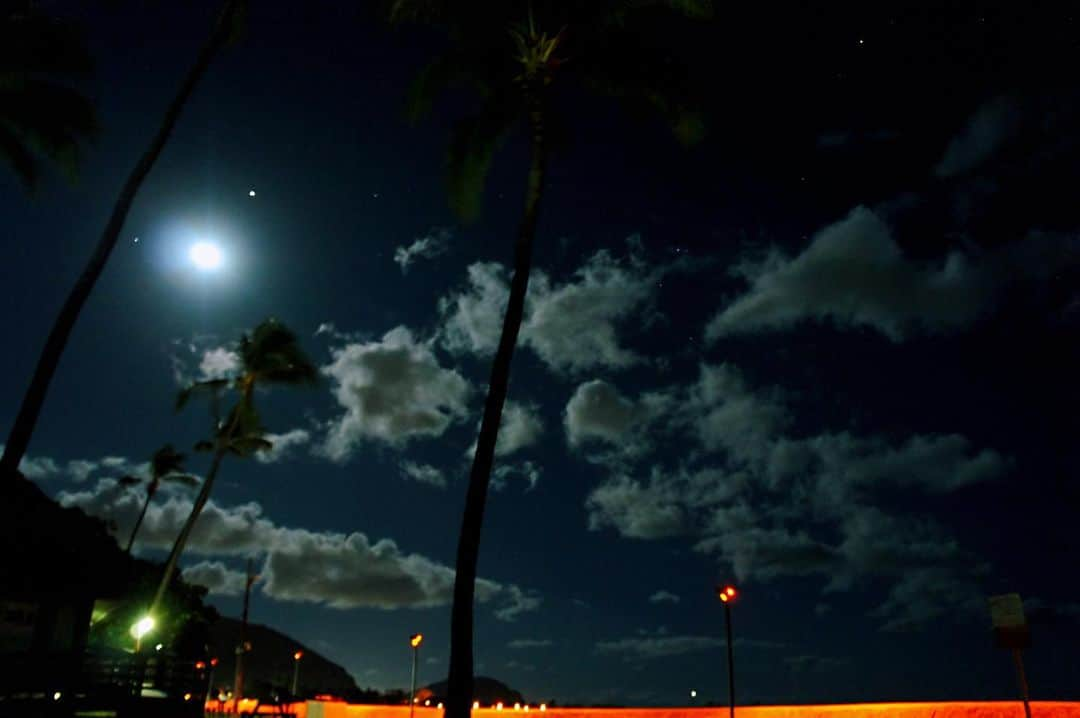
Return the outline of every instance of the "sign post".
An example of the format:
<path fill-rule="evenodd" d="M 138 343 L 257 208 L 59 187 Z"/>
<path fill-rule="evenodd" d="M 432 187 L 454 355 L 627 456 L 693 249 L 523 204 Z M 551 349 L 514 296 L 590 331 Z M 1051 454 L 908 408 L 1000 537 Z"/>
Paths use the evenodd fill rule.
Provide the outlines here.
<path fill-rule="evenodd" d="M 1012 653 L 1026 718 L 1031 718 L 1029 699 L 1029 690 L 1022 657 L 1023 649 L 1030 647 L 1030 633 L 1023 610 L 1023 605 L 1019 594 L 1013 593 L 988 598 L 996 646 L 1012 651 Z"/>

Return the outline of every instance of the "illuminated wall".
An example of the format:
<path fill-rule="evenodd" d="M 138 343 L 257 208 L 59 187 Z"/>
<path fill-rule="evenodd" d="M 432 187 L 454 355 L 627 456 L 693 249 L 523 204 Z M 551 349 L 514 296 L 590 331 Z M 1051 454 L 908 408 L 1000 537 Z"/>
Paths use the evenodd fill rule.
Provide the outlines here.
<path fill-rule="evenodd" d="M 739 718 L 1024 718 L 1022 703 L 1017 702 L 957 702 L 856 704 L 805 706 L 766 706 L 737 708 L 735 714 Z M 549 709 L 542 713 L 543 718 L 728 718 L 728 708 L 618 708 L 600 709 L 560 707 Z M 408 706 L 353 705 L 310 701 L 306 705 L 298 704 L 293 707 L 298 718 L 409 718 Z M 1032 702 L 1032 718 L 1080 718 L 1080 702 Z M 524 718 L 526 712 L 507 709 L 498 711 L 489 707 L 472 711 L 475 718 Z M 415 718 L 441 718 L 442 711 L 434 708 L 416 707 Z M 528 713 L 531 718 L 540 718 L 540 711 L 532 705 Z"/>

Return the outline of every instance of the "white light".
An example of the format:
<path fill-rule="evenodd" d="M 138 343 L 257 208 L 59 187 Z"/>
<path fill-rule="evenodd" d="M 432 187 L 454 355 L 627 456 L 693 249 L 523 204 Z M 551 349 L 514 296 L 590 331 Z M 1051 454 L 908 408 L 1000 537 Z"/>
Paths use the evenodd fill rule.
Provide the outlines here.
<path fill-rule="evenodd" d="M 155 651 L 161 651 L 163 647 L 163 643 L 159 643 L 155 645 Z"/>
<path fill-rule="evenodd" d="M 216 269 L 221 266 L 223 259 L 223 255 L 220 248 L 216 245 L 208 242 L 198 242 L 192 246 L 188 255 L 197 268 L 207 271 Z"/>
<path fill-rule="evenodd" d="M 131 633 L 135 638 L 140 639 L 151 631 L 153 630 L 155 623 L 153 618 L 149 616 L 145 616 L 134 624 L 131 629 Z"/>
<path fill-rule="evenodd" d="M 62 696 L 61 692 L 58 691 L 53 693 L 53 699 L 54 701 L 58 701 L 60 700 Z"/>
<path fill-rule="evenodd" d="M 256 194 L 255 190 L 250 190 L 248 194 L 250 198 L 251 197 L 255 197 L 256 195 Z"/>
<path fill-rule="evenodd" d="M 690 697 L 693 698 L 697 696 L 697 691 L 692 689 L 690 692 Z"/>

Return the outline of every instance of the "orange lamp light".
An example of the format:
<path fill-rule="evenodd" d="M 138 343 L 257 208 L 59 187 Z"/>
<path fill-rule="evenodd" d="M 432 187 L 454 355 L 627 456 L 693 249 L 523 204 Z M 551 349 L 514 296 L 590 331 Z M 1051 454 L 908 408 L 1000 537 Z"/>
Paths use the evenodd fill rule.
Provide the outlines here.
<path fill-rule="evenodd" d="M 423 634 L 417 633 L 410 636 L 410 645 L 414 648 L 418 648 L 421 644 L 423 640 Z"/>
<path fill-rule="evenodd" d="M 304 653 L 302 650 L 297 650 L 293 655 L 294 660 L 298 661 L 303 657 Z"/>

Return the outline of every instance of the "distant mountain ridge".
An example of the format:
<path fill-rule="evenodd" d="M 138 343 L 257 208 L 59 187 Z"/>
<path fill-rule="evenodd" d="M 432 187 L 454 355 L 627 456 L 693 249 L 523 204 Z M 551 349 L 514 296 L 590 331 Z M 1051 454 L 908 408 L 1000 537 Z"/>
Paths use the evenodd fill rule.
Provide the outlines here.
<path fill-rule="evenodd" d="M 294 655 L 298 650 L 303 651 L 300 668 L 298 693 L 302 695 L 327 694 L 346 697 L 359 691 L 354 678 L 340 665 L 328 659 L 309 647 L 270 627 L 249 622 L 247 636 L 252 649 L 245 657 L 245 696 L 269 700 L 275 691 L 283 695 L 290 691 L 295 667 Z M 235 651 L 240 639 L 241 621 L 223 616 L 210 627 L 210 652 L 220 660 L 214 675 L 214 686 L 232 690 L 235 676 Z"/>

